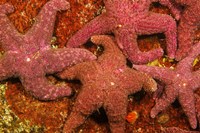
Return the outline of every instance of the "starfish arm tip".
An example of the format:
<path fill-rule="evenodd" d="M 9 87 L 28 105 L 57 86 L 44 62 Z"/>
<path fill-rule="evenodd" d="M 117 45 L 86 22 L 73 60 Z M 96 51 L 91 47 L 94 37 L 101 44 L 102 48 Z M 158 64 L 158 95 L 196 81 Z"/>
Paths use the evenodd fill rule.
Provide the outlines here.
<path fill-rule="evenodd" d="M 150 113 L 151 118 L 155 118 L 157 114 L 156 113 L 154 108 L 153 107 Z"/>
<path fill-rule="evenodd" d="M 14 12 L 14 6 L 10 4 L 6 3 L 2 5 L 0 5 L 0 13 L 7 14 Z"/>
<path fill-rule="evenodd" d="M 66 86 L 59 87 L 55 86 L 50 86 L 49 85 L 50 89 L 49 91 L 47 88 L 42 92 L 41 90 L 41 92 L 37 92 L 33 93 L 33 96 L 37 97 L 39 100 L 45 101 L 52 100 L 56 100 L 56 99 L 68 96 L 71 96 L 72 94 L 72 89 L 70 87 Z"/>
<path fill-rule="evenodd" d="M 68 1 L 64 0 L 51 0 L 50 3 L 50 4 L 54 5 L 52 6 L 57 8 L 57 10 L 66 10 L 70 8 L 70 3 Z"/>

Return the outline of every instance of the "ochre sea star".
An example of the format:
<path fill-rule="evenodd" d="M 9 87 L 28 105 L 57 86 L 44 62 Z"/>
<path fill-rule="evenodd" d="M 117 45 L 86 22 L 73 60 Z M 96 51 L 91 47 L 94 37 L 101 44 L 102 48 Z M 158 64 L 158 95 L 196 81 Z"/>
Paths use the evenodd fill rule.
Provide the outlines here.
<path fill-rule="evenodd" d="M 176 54 L 176 58 L 177 60 L 181 60 L 183 58 L 188 54 L 189 50 L 192 46 L 194 42 L 195 32 L 197 30 L 200 23 L 200 1 L 198 0 L 174 0 L 177 5 L 181 5 L 184 6 L 184 9 L 180 17 L 180 21 L 178 27 L 178 49 Z"/>
<path fill-rule="evenodd" d="M 19 77 L 26 90 L 41 100 L 52 100 L 63 96 L 67 96 L 71 94 L 71 89 L 66 86 L 57 86 L 51 85 L 45 77 L 46 74 L 50 74 L 61 71 L 66 67 L 86 60 L 90 60 L 95 59 L 94 55 L 88 51 L 83 49 L 68 48 L 58 49 L 51 49 L 50 45 L 54 27 L 54 23 L 56 18 L 56 12 L 59 10 L 65 10 L 69 8 L 69 3 L 64 0 L 51 0 L 42 8 L 40 12 L 36 18 L 36 22 L 32 27 L 25 35 L 21 34 L 16 30 L 14 26 L 9 20 L 6 14 L 13 12 L 13 6 L 6 4 L 0 5 L 0 40 L 2 48 L 5 52 L 0 59 L 0 80 L 6 79 L 10 77 Z"/>
<path fill-rule="evenodd" d="M 155 59 L 163 55 L 163 50 L 160 48 L 156 49 L 146 52 L 141 52 L 137 45 L 137 35 L 142 35 L 146 34 L 146 35 L 158 33 L 164 33 L 166 37 L 167 50 L 169 58 L 174 58 L 176 49 L 176 23 L 174 19 L 170 16 L 165 14 L 161 14 L 150 12 L 149 9 L 151 2 L 156 2 L 160 0 L 139 0 L 135 1 L 131 0 L 104 0 L 106 12 L 95 18 L 87 24 L 73 36 L 69 40 L 66 47 L 77 47 L 81 45 L 87 41 L 92 35 L 103 34 L 110 33 L 108 32 L 113 32 L 117 41 L 119 46 L 131 61 L 132 62 L 138 64 L 142 63 L 146 63 Z M 167 0 L 162 0 L 161 3 L 163 3 Z"/>
<path fill-rule="evenodd" d="M 200 97 L 197 93 L 195 96 L 196 100 L 196 107 L 197 117 L 199 124 L 199 132 L 200 130 Z"/>
<path fill-rule="evenodd" d="M 180 128 L 176 127 L 170 127 L 165 129 L 160 133 L 200 133 L 199 131 L 190 131 L 184 130 Z"/>
<path fill-rule="evenodd" d="M 133 67 L 141 71 L 145 72 L 149 74 L 153 77 L 162 81 L 166 84 L 165 92 L 163 94 L 161 98 L 156 100 L 156 104 L 155 105 L 151 111 L 151 117 L 155 117 L 159 112 L 163 110 L 176 100 L 177 97 L 183 109 L 189 120 L 190 124 L 192 128 L 196 128 L 197 126 L 197 121 L 195 109 L 195 103 L 194 92 L 199 86 L 200 88 L 200 70 L 194 71 L 192 71 L 192 65 L 194 60 L 200 52 L 199 50 L 200 48 L 200 43 L 193 46 L 188 56 L 179 62 L 176 67 L 174 71 L 169 68 L 163 68 L 154 66 L 152 67 L 144 65 L 133 65 Z"/>
<path fill-rule="evenodd" d="M 105 110 L 108 117 L 111 131 L 115 133 L 125 133 L 125 119 L 127 111 L 128 95 L 135 93 L 139 91 L 143 88 L 147 91 L 155 91 L 157 88 L 156 82 L 151 78 L 145 74 L 132 69 L 126 66 L 126 59 L 120 50 L 114 42 L 111 37 L 105 36 L 96 36 L 92 37 L 92 41 L 96 44 L 100 45 L 101 43 L 104 47 L 104 53 L 99 57 L 97 61 L 93 61 L 81 63 L 67 69 L 59 75 L 61 78 L 74 79 L 79 79 L 83 85 L 82 89 L 77 98 L 72 111 L 65 124 L 64 129 L 64 133 L 71 133 L 73 129 L 74 129 L 83 123 L 88 116 L 94 111 L 98 109 L 103 106 Z"/>
<path fill-rule="evenodd" d="M 162 132 L 163 133 L 200 133 L 200 129 L 199 131 L 190 131 L 184 130 L 180 128 L 176 127 L 167 127 L 169 128 L 165 128 Z M 200 124 L 200 96 L 197 94 L 195 94 L 195 100 L 196 98 L 195 103 L 196 101 L 195 107 L 196 105 L 197 118 Z"/>

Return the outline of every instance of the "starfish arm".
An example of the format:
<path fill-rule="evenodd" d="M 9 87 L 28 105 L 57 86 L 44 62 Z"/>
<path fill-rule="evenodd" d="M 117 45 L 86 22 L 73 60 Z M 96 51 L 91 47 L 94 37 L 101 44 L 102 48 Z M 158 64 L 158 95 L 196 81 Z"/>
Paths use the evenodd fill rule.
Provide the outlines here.
<path fill-rule="evenodd" d="M 181 129 L 177 127 L 170 127 L 166 128 L 162 131 L 160 132 L 163 133 L 199 133 L 199 131 L 188 131 Z"/>
<path fill-rule="evenodd" d="M 64 86 L 59 86 L 53 85 L 47 80 L 45 76 L 30 77 L 26 76 L 27 77 L 21 77 L 22 84 L 24 85 L 26 91 L 30 92 L 32 95 L 40 100 L 45 100 L 43 101 L 50 100 L 55 100 L 55 99 L 67 96 L 70 96 L 72 92 L 70 87 L 63 85 Z"/>
<path fill-rule="evenodd" d="M 81 81 L 82 85 L 83 84 L 88 82 L 89 84 L 91 80 L 92 81 L 94 82 L 96 78 L 96 74 L 94 74 L 99 68 L 96 62 L 94 61 L 90 61 L 86 62 L 80 63 L 70 67 L 68 67 L 63 71 L 57 74 L 58 77 L 62 79 L 66 79 L 71 80 L 77 79 Z"/>
<path fill-rule="evenodd" d="M 135 26 L 135 30 L 137 34 L 147 34 L 147 35 L 151 34 L 160 33 L 164 33 L 164 34 L 166 38 L 166 46 L 167 54 L 170 58 L 174 58 L 175 56 L 176 49 L 177 45 L 177 41 L 176 37 L 177 37 L 176 23 L 174 19 L 169 15 L 156 13 L 150 12 L 145 18 L 138 20 Z"/>
<path fill-rule="evenodd" d="M 102 15 L 98 16 L 88 23 L 74 35 L 70 38 L 66 46 L 69 47 L 77 47 L 83 44 L 93 35 L 104 34 L 109 32 L 114 28 L 115 22 L 105 14 L 100 14 Z"/>
<path fill-rule="evenodd" d="M 142 73 L 141 71 L 141 75 L 143 78 L 143 87 L 145 90 L 145 91 L 149 92 L 153 92 L 157 90 L 157 84 L 155 80 L 145 73 Z"/>
<path fill-rule="evenodd" d="M 165 91 L 161 97 L 162 98 L 157 99 L 156 102 L 155 106 L 153 107 L 150 114 L 152 118 L 156 118 L 155 117 L 158 113 L 162 111 L 166 108 L 172 103 L 173 103 L 178 95 L 176 91 L 175 93 L 175 89 L 174 86 L 170 86 L 172 85 L 168 86 L 165 88 Z"/>
<path fill-rule="evenodd" d="M 110 93 L 109 92 L 107 98 L 108 98 L 106 103 L 105 104 L 105 109 L 108 119 L 108 120 L 110 127 L 112 133 L 125 133 L 125 123 L 126 123 L 125 119 L 127 112 L 127 107 L 128 103 L 127 96 L 129 95 L 127 95 L 121 91 L 120 90 L 119 92 L 120 88 L 116 88 L 116 89 L 117 90 Z"/>
<path fill-rule="evenodd" d="M 1 57 L 0 62 L 0 80 L 4 80 L 8 78 L 13 76 L 14 74 L 13 70 L 12 69 L 12 64 L 8 62 L 7 63 L 8 59 L 7 61 L 5 57 Z"/>
<path fill-rule="evenodd" d="M 150 75 L 154 78 L 162 81 L 165 83 L 171 83 L 173 79 L 174 77 L 175 79 L 175 72 L 172 70 L 171 70 L 168 68 L 154 66 L 138 65 L 133 65 L 133 69 L 134 68 L 138 70 L 146 73 Z"/>
<path fill-rule="evenodd" d="M 200 125 L 200 96 L 196 94 L 195 95 L 196 103 L 195 106 L 196 106 L 197 118 Z"/>
<path fill-rule="evenodd" d="M 190 72 L 193 66 L 192 67 L 195 58 L 200 54 L 200 50 L 199 52 L 200 47 L 200 43 L 195 44 L 192 48 L 191 46 L 188 56 L 186 57 L 178 63 L 176 67 L 178 69 L 176 70 Z"/>
<path fill-rule="evenodd" d="M 31 42 L 32 41 L 35 41 L 35 43 L 41 45 L 39 46 L 43 48 L 47 47 L 50 47 L 50 44 L 52 37 L 54 29 L 54 24 L 56 19 L 56 15 L 58 10 L 65 10 L 69 9 L 69 4 L 67 1 L 63 0 L 49 0 L 51 1 L 47 2 L 36 17 L 35 22 L 29 31 L 25 35 L 27 39 L 32 38 Z"/>
<path fill-rule="evenodd" d="M 87 74 L 87 71 L 88 73 L 91 69 L 89 66 L 90 63 L 88 62 L 84 62 L 86 63 L 80 63 L 75 65 L 71 67 L 68 67 L 63 71 L 58 74 L 58 77 L 62 79 L 68 79 L 70 80 L 79 78 L 77 79 L 81 80 L 81 77 L 79 76 L 83 75 L 86 76 Z M 79 74 L 84 72 L 82 71 L 86 72 L 85 74 L 81 74 L 81 75 Z"/>
<path fill-rule="evenodd" d="M 86 116 L 82 115 L 79 111 L 73 111 L 69 116 L 67 119 L 67 120 L 64 125 L 63 132 L 64 133 L 71 133 L 86 120 Z"/>
<path fill-rule="evenodd" d="M 91 41 L 97 45 L 102 45 L 104 49 L 104 50 L 103 54 L 99 57 L 98 58 L 98 62 L 101 62 L 101 64 L 105 61 L 107 61 L 107 58 L 111 59 L 115 59 L 115 62 L 119 61 L 118 62 L 118 64 L 126 64 L 126 58 L 120 50 L 117 45 L 113 37 L 106 35 L 96 35 L 91 37 Z M 116 63 L 115 66 L 117 66 Z"/>
<path fill-rule="evenodd" d="M 120 51 L 118 47 L 117 47 L 115 43 L 116 43 L 113 37 L 108 35 L 96 35 L 91 37 L 91 41 L 97 45 L 102 45 L 104 48 L 104 52 L 107 53 L 112 53 L 112 52 L 116 53 L 120 53 Z"/>
<path fill-rule="evenodd" d="M 194 2 L 193 1 L 191 2 L 191 1 L 188 1 L 188 0 L 175 0 L 176 3 L 187 6 L 191 5 L 192 2 L 194 4 Z M 195 4 L 197 4 L 195 3 Z"/>
<path fill-rule="evenodd" d="M 121 83 L 126 89 L 128 93 L 128 95 L 135 93 L 139 91 L 143 88 L 145 89 L 143 90 L 150 92 L 155 92 L 153 91 L 157 90 L 157 84 L 150 76 L 145 73 L 136 71 L 136 70 L 129 68 L 127 69 L 125 69 L 127 70 L 123 72 L 123 76 L 119 78 L 122 83 Z"/>
<path fill-rule="evenodd" d="M 198 71 L 195 71 L 192 73 L 192 77 L 190 81 L 190 84 L 194 87 L 192 87 L 194 92 L 195 91 L 200 87 L 200 81 L 199 83 L 200 79 L 200 70 L 196 70 Z"/>
<path fill-rule="evenodd" d="M 46 73 L 53 73 L 62 71 L 65 68 L 69 66 L 74 65 L 81 62 L 92 60 L 96 59 L 96 56 L 87 50 L 86 49 L 74 48 L 64 48 L 62 49 L 52 49 L 48 50 L 43 53 L 42 52 L 42 56 L 44 63 L 44 65 Z"/>
<path fill-rule="evenodd" d="M 65 133 L 72 133 L 73 129 L 74 130 L 79 126 L 84 123 L 84 122 L 89 115 L 93 112 L 101 107 L 102 106 L 101 102 L 102 103 L 104 97 L 102 95 L 103 93 L 98 91 L 98 89 L 96 86 L 92 86 L 92 85 L 90 86 L 83 86 L 82 90 L 84 90 L 85 91 L 81 91 L 77 97 L 77 98 L 71 113 L 68 118 L 66 122 L 65 123 L 63 131 Z M 95 90 L 96 88 L 97 90 Z M 92 96 L 91 94 L 92 92 Z"/>
<path fill-rule="evenodd" d="M 191 88 L 180 88 L 179 92 L 179 96 L 178 98 L 181 105 L 185 113 L 189 120 L 190 125 L 194 130 L 197 126 L 197 122 L 195 108 L 195 102 L 194 93 Z"/>
<path fill-rule="evenodd" d="M 0 5 L 0 15 L 3 16 L 6 14 L 12 13 L 14 11 L 14 7 L 11 5 L 7 3 Z"/>
<path fill-rule="evenodd" d="M 13 6 L 6 3 L 7 4 L 0 5 L 0 39 L 1 45 L 3 49 L 4 50 L 6 51 L 13 50 L 17 51 L 18 47 L 19 49 L 20 39 L 22 39 L 22 35 L 18 32 L 12 23 L 11 23 L 6 14 L 9 13 L 13 12 L 14 8 Z"/>
<path fill-rule="evenodd" d="M 176 53 L 176 60 L 178 60 L 178 61 L 182 59 L 187 56 L 187 54 L 189 53 L 190 47 L 191 49 L 193 45 L 194 35 L 195 37 L 195 32 L 194 32 L 197 27 L 197 26 L 189 24 L 188 21 L 189 20 L 185 20 L 181 19 L 178 27 L 178 49 Z"/>
<path fill-rule="evenodd" d="M 161 48 L 153 50 L 146 52 L 141 52 L 138 47 L 137 42 L 137 36 L 135 31 L 128 29 L 130 28 L 126 28 L 120 27 L 115 33 L 116 39 L 119 46 L 126 55 L 130 60 L 132 63 L 139 64 L 143 64 L 156 59 L 157 58 L 162 56 L 163 54 L 163 50 Z"/>

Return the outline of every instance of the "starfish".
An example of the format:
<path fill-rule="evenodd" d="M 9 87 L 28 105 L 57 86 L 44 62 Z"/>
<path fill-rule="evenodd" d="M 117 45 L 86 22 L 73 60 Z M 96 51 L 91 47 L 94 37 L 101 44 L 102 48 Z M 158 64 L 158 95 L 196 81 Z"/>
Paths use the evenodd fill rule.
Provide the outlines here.
<path fill-rule="evenodd" d="M 200 131 L 189 131 L 181 129 L 177 127 L 169 127 L 165 129 L 161 132 L 164 133 L 200 133 Z M 195 93 L 195 97 L 196 101 L 195 99 L 196 104 L 195 104 L 197 115 L 198 121 L 200 125 L 200 96 L 196 94 Z"/>
<path fill-rule="evenodd" d="M 160 132 L 163 133 L 200 133 L 199 131 L 190 131 L 184 130 L 180 128 L 176 127 L 171 127 L 167 128 Z"/>
<path fill-rule="evenodd" d="M 114 34 L 119 46 L 123 51 L 132 63 L 140 64 L 142 63 L 146 63 L 155 59 L 163 55 L 163 50 L 160 48 L 156 49 L 146 52 L 141 52 L 138 47 L 137 42 L 137 35 L 146 35 L 158 33 L 164 33 L 166 37 L 167 50 L 169 58 L 174 58 L 176 49 L 176 22 L 171 16 L 163 14 L 154 13 L 149 11 L 149 9 L 151 2 L 156 2 L 160 0 L 104 0 L 105 7 L 107 11 L 98 16 L 88 23 L 80 30 L 74 35 L 70 38 L 67 44 L 67 47 L 77 47 L 83 44 L 93 35 L 104 34 L 112 32 Z M 168 0 L 161 0 L 161 3 L 166 3 L 164 2 Z"/>
<path fill-rule="evenodd" d="M 197 118 L 200 126 L 200 96 L 196 94 L 195 95 L 196 102 L 196 106 Z M 200 128 L 199 126 L 199 130 L 200 132 Z"/>
<path fill-rule="evenodd" d="M 163 133 L 200 133 L 199 131 L 189 131 L 176 127 L 168 127 L 164 129 L 160 132 Z M 197 117 L 200 124 L 200 96 L 196 94 L 195 95 L 195 104 L 197 115 Z"/>
<path fill-rule="evenodd" d="M 13 12 L 14 9 L 12 5 L 7 4 L 0 5 L 0 40 L 2 48 L 5 52 L 0 59 L 0 80 L 4 80 L 10 77 L 19 77 L 25 89 L 33 95 L 41 100 L 53 100 L 59 97 L 71 95 L 71 89 L 66 86 L 56 86 L 49 83 L 45 76 L 47 74 L 52 74 L 56 72 L 62 71 L 65 67 L 88 60 L 96 59 L 94 55 L 88 51 L 83 49 L 74 48 L 52 49 L 50 45 L 52 35 L 54 27 L 54 23 L 56 18 L 56 12 L 59 10 L 65 10 L 69 8 L 69 3 L 64 0 L 51 0 L 45 4 L 36 18 L 36 22 L 29 31 L 25 34 L 21 34 L 16 30 L 14 26 L 9 20 L 6 14 Z"/>
<path fill-rule="evenodd" d="M 82 89 L 77 98 L 72 111 L 66 122 L 64 126 L 64 133 L 70 133 L 77 127 L 82 124 L 89 115 L 94 111 L 102 107 L 104 108 L 108 117 L 111 131 L 118 133 L 125 133 L 125 119 L 127 110 L 128 95 L 135 93 L 139 91 L 143 88 L 147 91 L 155 91 L 157 88 L 156 82 L 152 78 L 145 74 L 132 69 L 126 66 L 126 59 L 111 37 L 104 35 L 98 35 L 91 38 L 92 42 L 98 45 L 103 45 L 104 49 L 104 53 L 95 61 L 90 61 L 81 63 L 68 68 L 59 75 L 62 79 L 79 79 L 83 85 Z"/>
<path fill-rule="evenodd" d="M 195 108 L 195 103 L 194 92 L 199 86 L 200 88 L 200 70 L 194 71 L 192 71 L 192 65 L 195 58 L 200 53 L 199 48 L 200 50 L 200 43 L 195 45 L 194 45 L 191 50 L 189 55 L 178 63 L 175 69 L 176 70 L 173 70 L 169 68 L 157 67 L 155 66 L 151 67 L 143 65 L 133 65 L 133 67 L 141 71 L 145 72 L 149 74 L 154 78 L 159 80 L 165 83 L 166 85 L 165 91 L 161 98 L 160 99 L 156 99 L 156 103 L 152 110 L 151 111 L 151 117 L 154 118 L 159 112 L 163 110 L 175 101 L 176 97 L 178 99 L 181 105 L 189 120 L 191 127 L 195 129 L 197 126 L 197 122 Z"/>
<path fill-rule="evenodd" d="M 187 56 L 189 48 L 193 46 L 194 43 L 195 31 L 197 31 L 198 27 L 200 24 L 200 1 L 198 0 L 174 0 L 172 1 L 176 3 L 175 4 L 184 6 L 184 9 L 180 17 L 180 21 L 178 27 L 178 49 L 176 55 L 176 60 L 180 60 Z"/>

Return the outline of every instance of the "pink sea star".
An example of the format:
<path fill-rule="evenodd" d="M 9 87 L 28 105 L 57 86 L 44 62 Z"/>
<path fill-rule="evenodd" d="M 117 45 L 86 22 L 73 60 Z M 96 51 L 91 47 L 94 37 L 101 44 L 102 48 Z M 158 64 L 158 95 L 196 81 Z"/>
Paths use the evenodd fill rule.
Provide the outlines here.
<path fill-rule="evenodd" d="M 189 55 L 178 63 L 175 69 L 176 70 L 173 70 L 169 68 L 164 68 L 153 66 L 153 67 L 142 65 L 133 65 L 134 67 L 135 68 L 139 70 L 147 73 L 151 75 L 151 76 L 164 82 L 166 85 L 165 91 L 161 98 L 156 100 L 156 104 L 155 105 L 151 111 L 151 117 L 155 117 L 159 112 L 163 110 L 178 98 L 179 101 L 181 105 L 189 120 L 190 124 L 192 128 L 196 128 L 197 126 L 197 122 L 195 110 L 195 105 L 194 92 L 199 86 L 200 88 L 200 70 L 196 71 L 192 71 L 192 65 L 195 58 L 200 52 L 199 50 L 200 48 L 200 43 L 195 45 L 194 46 L 191 50 Z"/>
<path fill-rule="evenodd" d="M 156 49 L 146 52 L 141 52 L 137 45 L 137 35 L 150 34 L 160 33 L 164 33 L 166 37 L 168 57 L 174 58 L 176 49 L 176 22 L 171 16 L 163 14 L 154 13 L 149 11 L 149 9 L 151 2 L 155 2 L 160 0 L 104 0 L 106 12 L 98 16 L 88 23 L 80 30 L 73 36 L 70 38 L 67 44 L 67 47 L 77 47 L 81 45 L 87 41 L 92 35 L 103 34 L 113 32 L 115 36 L 119 46 L 127 56 L 133 63 L 146 63 L 155 59 L 163 55 L 163 50 L 160 48 Z M 167 0 L 161 0 L 163 3 Z"/>
<path fill-rule="evenodd" d="M 176 54 L 176 58 L 177 60 L 181 60 L 183 58 L 188 54 L 190 46 L 191 48 L 194 42 L 195 32 L 200 24 L 200 1 L 198 0 L 171 0 L 174 1 L 176 4 L 184 6 L 184 9 L 180 17 L 180 21 L 178 27 L 178 49 Z"/>
<path fill-rule="evenodd" d="M 83 123 L 88 116 L 94 111 L 103 106 L 105 110 L 109 120 L 110 127 L 112 132 L 117 133 L 125 133 L 125 119 L 127 111 L 127 101 L 128 95 L 139 91 L 143 88 L 147 91 L 154 91 L 157 89 L 156 82 L 151 78 L 145 74 L 134 70 L 126 66 L 126 59 L 114 42 L 111 37 L 106 36 L 103 35 L 99 36 L 93 36 L 92 41 L 98 45 L 102 44 L 104 47 L 104 53 L 99 57 L 97 61 L 93 61 L 81 63 L 67 69 L 59 75 L 62 78 L 74 79 L 78 79 L 83 83 L 83 87 L 75 102 L 74 107 L 64 126 L 64 133 L 71 133 L 73 129 L 74 129 Z"/>
<path fill-rule="evenodd" d="M 13 6 L 6 4 L 0 5 L 0 39 L 1 45 L 5 53 L 3 55 L 0 59 L 0 80 L 6 79 L 10 77 L 19 77 L 26 90 L 31 93 L 36 97 L 42 100 L 52 100 L 59 97 L 71 95 L 71 88 L 64 86 L 57 86 L 51 85 L 45 77 L 46 74 L 50 74 L 61 71 L 67 66 L 68 66 L 87 60 L 95 59 L 94 55 L 86 50 L 80 49 L 71 48 L 55 49 L 51 49 L 50 43 L 54 27 L 54 22 L 56 18 L 56 14 L 57 10 L 64 10 L 69 8 L 69 3 L 64 0 L 51 0 L 45 4 L 41 11 L 36 18 L 36 22 L 28 32 L 24 35 L 20 34 L 11 23 L 8 18 L 6 14 L 13 12 Z"/>

